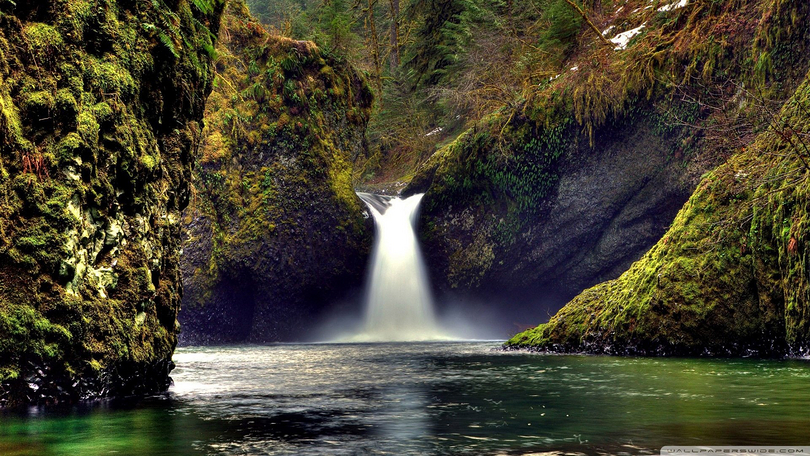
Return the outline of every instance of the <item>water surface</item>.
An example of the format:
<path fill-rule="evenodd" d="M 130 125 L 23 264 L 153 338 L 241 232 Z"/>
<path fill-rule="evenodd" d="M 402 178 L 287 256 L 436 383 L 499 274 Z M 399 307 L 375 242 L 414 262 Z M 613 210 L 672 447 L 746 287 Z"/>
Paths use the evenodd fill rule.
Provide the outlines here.
<path fill-rule="evenodd" d="M 64 409 L 33 408 L 24 413 L 0 415 L 0 454 L 27 455 L 117 455 L 282 454 L 298 455 L 413 454 L 522 454 L 547 452 L 581 454 L 656 454 L 662 445 L 807 445 L 810 440 L 810 365 L 807 361 L 715 360 L 663 359 L 544 355 L 498 351 L 499 343 L 393 343 L 375 344 L 290 345 L 180 348 L 175 357 L 174 385 L 168 394 L 144 399 L 95 403 Z"/>

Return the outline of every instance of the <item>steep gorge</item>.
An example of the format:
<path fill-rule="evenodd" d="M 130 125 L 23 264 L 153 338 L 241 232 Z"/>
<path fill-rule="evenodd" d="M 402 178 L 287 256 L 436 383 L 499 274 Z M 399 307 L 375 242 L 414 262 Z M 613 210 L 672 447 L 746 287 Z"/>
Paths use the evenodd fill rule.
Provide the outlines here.
<path fill-rule="evenodd" d="M 165 391 L 178 335 L 187 344 L 281 341 L 304 338 L 319 315 L 361 283 L 373 227 L 353 189 L 360 164 L 370 155 L 366 131 L 372 115 L 373 88 L 348 60 L 315 44 L 272 35 L 255 21 L 242 0 L 118 1 L 57 0 L 30 4 L 0 1 L 0 406 Z M 809 348 L 807 236 L 810 88 L 807 75 L 810 7 L 798 0 L 679 1 L 604 1 L 594 16 L 607 35 L 638 31 L 631 40 L 607 45 L 585 26 L 578 27 L 555 75 L 528 86 L 522 96 L 479 120 L 419 167 L 404 194 L 425 192 L 421 229 L 434 282 L 443 294 L 483 299 L 509 321 L 534 322 L 589 286 L 546 324 L 513 337 L 508 346 L 543 350 L 655 355 L 804 355 Z M 220 43 L 215 40 L 225 10 Z"/>

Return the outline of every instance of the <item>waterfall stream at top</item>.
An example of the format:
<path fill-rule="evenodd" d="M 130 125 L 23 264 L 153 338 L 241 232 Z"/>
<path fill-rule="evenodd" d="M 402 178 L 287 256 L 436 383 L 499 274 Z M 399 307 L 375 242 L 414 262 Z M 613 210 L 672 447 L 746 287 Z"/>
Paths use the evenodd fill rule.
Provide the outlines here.
<path fill-rule="evenodd" d="M 433 302 L 425 268 L 415 230 L 419 205 L 423 195 L 415 195 L 405 199 L 362 193 L 357 194 L 365 202 L 373 216 L 376 227 L 376 233 L 368 281 L 366 287 L 365 318 L 363 329 L 351 340 L 360 341 L 418 341 L 448 339 L 442 332 L 437 322 L 433 306 Z"/>

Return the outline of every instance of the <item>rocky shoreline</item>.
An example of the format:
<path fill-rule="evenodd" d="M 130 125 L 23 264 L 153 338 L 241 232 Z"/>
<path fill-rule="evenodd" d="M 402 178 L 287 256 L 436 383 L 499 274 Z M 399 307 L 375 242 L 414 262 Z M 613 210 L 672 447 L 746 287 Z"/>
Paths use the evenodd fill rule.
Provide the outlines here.
<path fill-rule="evenodd" d="M 167 391 L 173 382 L 169 375 L 176 365 L 169 359 L 163 359 L 148 363 L 126 363 L 102 370 L 97 376 L 77 378 L 60 374 L 54 375 L 51 366 L 30 363 L 26 370 L 29 374 L 17 381 L 3 383 L 0 387 L 0 408 L 13 408 L 25 405 L 46 405 L 50 406 L 75 403 L 79 401 L 89 401 L 112 397 L 143 396 Z"/>

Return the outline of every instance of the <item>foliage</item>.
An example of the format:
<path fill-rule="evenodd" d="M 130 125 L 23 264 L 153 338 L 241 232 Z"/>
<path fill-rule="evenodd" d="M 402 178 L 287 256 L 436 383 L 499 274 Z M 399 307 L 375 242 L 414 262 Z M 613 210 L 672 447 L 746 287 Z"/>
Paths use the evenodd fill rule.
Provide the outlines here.
<path fill-rule="evenodd" d="M 543 20 L 548 24 L 538 43 L 538 47 L 547 53 L 555 55 L 557 59 L 564 60 L 572 50 L 576 44 L 576 39 L 582 29 L 582 17 L 563 0 L 557 0 L 550 3 L 545 11 Z"/>
<path fill-rule="evenodd" d="M 478 9 L 476 4 L 469 0 L 414 0 L 408 5 L 407 14 L 412 17 L 418 17 L 414 41 L 407 46 L 404 68 L 412 74 L 411 79 L 414 87 L 431 86 L 451 77 L 467 47 L 472 36 L 471 26 Z"/>
<path fill-rule="evenodd" d="M 526 2 L 507 2 L 488 0 L 443 0 L 438 2 L 417 0 L 358 2 L 333 2 L 307 1 L 296 4 L 282 2 L 270 3 L 250 0 L 251 10 L 278 31 L 297 39 L 312 39 L 322 48 L 345 59 L 368 72 L 377 91 L 377 108 L 369 129 L 370 148 L 374 157 L 359 171 L 359 177 L 377 182 L 395 179 L 405 179 L 442 143 L 450 140 L 473 122 L 500 107 L 505 101 L 517 98 L 524 82 L 534 76 L 550 55 L 560 55 L 556 44 L 565 40 L 559 32 L 545 33 L 544 26 L 557 23 L 557 17 L 546 15 L 548 0 L 534 0 Z M 353 44 L 349 46 L 334 46 L 333 41 Z M 567 49 L 573 42 L 569 40 L 564 43 Z M 341 26 L 333 26 L 336 20 Z"/>

